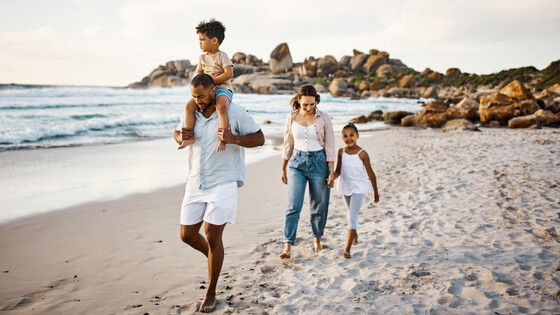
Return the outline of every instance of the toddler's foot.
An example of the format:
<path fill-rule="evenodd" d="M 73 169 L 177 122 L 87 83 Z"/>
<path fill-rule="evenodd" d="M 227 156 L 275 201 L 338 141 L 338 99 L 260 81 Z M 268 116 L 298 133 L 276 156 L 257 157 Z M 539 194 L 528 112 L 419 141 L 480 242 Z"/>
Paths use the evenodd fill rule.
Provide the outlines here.
<path fill-rule="evenodd" d="M 319 252 L 322 250 L 322 245 L 320 239 L 321 238 L 315 238 L 314 241 L 314 251 L 318 253 Z"/>
<path fill-rule="evenodd" d="M 226 144 L 220 141 L 216 150 L 216 151 L 220 152 L 221 151 L 225 151 L 226 149 Z"/>
<path fill-rule="evenodd" d="M 178 150 L 184 149 L 185 148 L 190 145 L 194 143 L 194 139 L 191 139 L 187 140 L 183 140 L 181 144 L 178 148 Z"/>
<path fill-rule="evenodd" d="M 351 256 L 350 252 L 345 251 L 344 253 L 343 251 L 343 257 L 349 259 L 347 258 L 351 258 Z"/>

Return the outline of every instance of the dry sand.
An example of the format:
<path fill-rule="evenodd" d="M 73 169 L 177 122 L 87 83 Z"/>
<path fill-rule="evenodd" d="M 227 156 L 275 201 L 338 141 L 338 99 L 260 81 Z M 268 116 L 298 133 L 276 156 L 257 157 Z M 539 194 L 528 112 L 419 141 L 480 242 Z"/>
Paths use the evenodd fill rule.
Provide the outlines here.
<path fill-rule="evenodd" d="M 292 259 L 281 260 L 283 216 L 285 208 L 285 188 L 280 181 L 280 156 L 249 165 L 246 186 L 240 189 L 238 223 L 227 227 L 225 233 L 226 257 L 218 291 L 217 314 L 233 312 L 283 314 L 304 313 L 434 314 L 443 313 L 506 314 L 559 314 L 560 274 L 560 132 L 554 129 L 528 130 L 484 129 L 480 132 L 441 133 L 437 130 L 393 129 L 364 133 L 358 142 L 370 154 L 378 180 L 381 202 L 374 205 L 370 201 L 361 208 L 358 230 L 360 242 L 352 248 L 352 259 L 341 257 L 346 233 L 346 213 L 340 194 L 333 192 L 322 253 L 313 253 L 307 209 L 305 204 Z M 207 281 L 205 258 L 179 241 L 178 208 L 184 187 L 174 187 L 106 202 L 93 203 L 0 226 L 0 311 L 12 314 L 47 313 L 60 314 L 188 314 L 195 312 Z"/>

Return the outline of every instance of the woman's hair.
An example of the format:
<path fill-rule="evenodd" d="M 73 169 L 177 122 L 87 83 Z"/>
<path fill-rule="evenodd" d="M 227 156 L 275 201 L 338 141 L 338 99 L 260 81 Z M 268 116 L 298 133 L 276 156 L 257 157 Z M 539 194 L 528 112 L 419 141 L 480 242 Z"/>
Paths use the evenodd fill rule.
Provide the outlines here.
<path fill-rule="evenodd" d="M 319 104 L 320 100 L 320 96 L 317 92 L 314 86 L 310 84 L 301 85 L 296 95 L 291 99 L 290 103 L 294 111 L 299 109 L 301 106 L 299 102 L 299 99 L 303 96 L 311 96 L 315 97 L 316 105 Z"/>
<path fill-rule="evenodd" d="M 352 123 L 350 123 L 346 125 L 341 129 L 343 130 L 348 128 L 355 129 L 353 130 L 357 133 L 355 134 L 359 134 L 357 127 Z"/>

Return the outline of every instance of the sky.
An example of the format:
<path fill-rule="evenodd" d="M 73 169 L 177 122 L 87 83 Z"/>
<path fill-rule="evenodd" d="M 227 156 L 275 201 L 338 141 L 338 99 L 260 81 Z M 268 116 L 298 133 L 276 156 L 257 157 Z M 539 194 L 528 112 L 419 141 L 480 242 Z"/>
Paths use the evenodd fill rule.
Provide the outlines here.
<path fill-rule="evenodd" d="M 448 68 L 456 67 L 467 73 L 488 74 L 511 68 L 530 66 L 542 69 L 560 58 L 560 0 L 317 0 L 287 0 L 279 1 L 247 0 L 224 0 L 202 1 L 180 0 L 0 0 L 0 83 L 123 86 L 140 80 L 158 66 L 172 60 L 189 59 L 194 65 L 201 53 L 195 28 L 200 21 L 215 18 L 226 25 L 226 37 L 220 48 L 231 57 L 237 52 L 254 55 L 268 63 L 272 50 L 280 43 L 288 43 L 294 63 L 311 56 L 318 58 L 331 55 L 338 59 L 356 49 L 365 52 L 376 49 L 389 52 L 391 58 L 399 59 L 409 67 L 421 72 L 426 68 L 445 73 Z"/>

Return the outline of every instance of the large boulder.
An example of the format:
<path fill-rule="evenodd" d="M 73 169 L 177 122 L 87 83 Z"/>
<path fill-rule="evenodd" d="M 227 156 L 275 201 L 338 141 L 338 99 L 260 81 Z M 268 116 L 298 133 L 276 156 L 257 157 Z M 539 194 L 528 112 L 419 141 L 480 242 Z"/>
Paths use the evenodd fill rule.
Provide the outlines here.
<path fill-rule="evenodd" d="M 514 99 L 514 100 L 519 101 L 534 99 L 533 95 L 524 87 L 522 83 L 517 80 L 515 80 L 510 83 L 501 89 L 499 92 L 500 93 Z"/>
<path fill-rule="evenodd" d="M 425 123 L 419 123 L 416 119 L 415 115 L 411 114 L 406 116 L 401 119 L 401 125 L 404 127 L 417 127 L 426 128 L 428 125 Z"/>
<path fill-rule="evenodd" d="M 513 105 L 514 99 L 503 94 L 499 93 L 495 93 L 490 96 L 482 97 L 479 108 L 479 113 L 480 121 L 484 123 L 489 123 L 490 121 L 494 121 L 505 122 L 509 120 L 514 117 L 514 109 Z"/>
<path fill-rule="evenodd" d="M 377 110 L 372 112 L 366 117 L 368 121 L 384 121 L 383 113 L 381 110 Z"/>
<path fill-rule="evenodd" d="M 372 55 L 367 58 L 367 59 L 363 66 L 362 72 L 367 73 L 375 73 L 379 66 L 380 66 L 387 63 L 385 57 L 378 55 Z"/>
<path fill-rule="evenodd" d="M 539 108 L 537 101 L 534 99 L 528 99 L 521 101 L 513 104 L 514 111 L 514 115 L 515 117 L 520 116 L 530 115 L 536 112 Z"/>
<path fill-rule="evenodd" d="M 479 103 L 469 97 L 466 97 L 457 104 L 447 110 L 448 118 L 451 119 L 461 119 L 476 120 L 478 117 L 478 113 Z"/>
<path fill-rule="evenodd" d="M 357 54 L 352 57 L 350 61 L 350 69 L 355 72 L 363 72 L 363 66 L 366 61 L 367 61 L 368 57 L 368 55 L 364 54 Z"/>
<path fill-rule="evenodd" d="M 547 110 L 539 109 L 539 110 L 534 113 L 534 114 L 537 118 L 539 122 L 542 126 L 558 126 L 560 123 L 560 115 L 557 115 Z"/>
<path fill-rule="evenodd" d="M 464 119 L 454 119 L 446 122 L 443 127 L 441 132 L 460 131 L 466 130 L 473 131 L 480 131 L 471 121 Z"/>
<path fill-rule="evenodd" d="M 527 115 L 525 116 L 517 117 L 513 118 L 508 121 L 508 127 L 513 129 L 516 128 L 530 128 L 530 127 L 538 125 L 539 123 L 538 119 L 536 115 Z"/>
<path fill-rule="evenodd" d="M 430 127 L 439 127 L 443 125 L 448 120 L 446 112 L 448 108 L 448 104 L 438 100 L 430 101 L 424 108 L 421 112 L 416 114 L 416 120 L 420 123 L 426 123 Z"/>
<path fill-rule="evenodd" d="M 428 74 L 428 78 L 432 80 L 437 83 L 441 81 L 443 77 L 442 76 L 440 73 L 436 72 L 432 72 Z"/>
<path fill-rule="evenodd" d="M 246 59 L 247 55 L 241 52 L 237 52 L 231 57 L 231 61 L 235 64 L 244 64 Z"/>
<path fill-rule="evenodd" d="M 455 76 L 460 75 L 463 73 L 459 70 L 461 69 L 455 68 L 450 68 L 446 71 L 445 76 Z"/>
<path fill-rule="evenodd" d="M 332 96 L 337 97 L 346 95 L 346 94 L 348 90 L 348 86 L 345 80 L 338 78 L 334 78 L 329 85 L 328 89 Z"/>
<path fill-rule="evenodd" d="M 389 78 L 394 72 L 393 68 L 392 66 L 388 64 L 384 64 L 384 65 L 379 66 L 376 71 L 376 75 L 381 78 Z"/>
<path fill-rule="evenodd" d="M 400 87 L 403 88 L 412 88 L 414 87 L 416 82 L 415 81 L 414 75 L 410 74 L 408 75 L 404 75 L 399 82 Z"/>
<path fill-rule="evenodd" d="M 336 73 L 339 69 L 339 65 L 337 61 L 333 56 L 328 55 L 323 58 L 320 59 L 317 66 L 317 76 L 321 77 L 328 76 L 328 75 Z"/>
<path fill-rule="evenodd" d="M 391 112 L 387 112 L 383 114 L 383 118 L 384 118 L 386 124 L 401 124 L 401 119 L 405 117 L 413 114 L 413 113 L 405 111 L 395 111 Z"/>
<path fill-rule="evenodd" d="M 348 67 L 352 58 L 351 56 L 346 56 L 348 55 L 341 57 L 341 59 L 339 61 L 339 66 L 342 67 Z"/>
<path fill-rule="evenodd" d="M 174 68 L 175 68 L 177 72 L 183 72 L 188 69 L 191 65 L 189 60 L 177 60 L 175 61 L 174 62 Z"/>
<path fill-rule="evenodd" d="M 258 72 L 250 74 L 244 74 L 237 77 L 232 80 L 232 84 L 235 89 L 241 91 L 247 91 L 247 86 L 251 92 L 263 94 L 274 94 L 280 91 L 290 91 L 294 89 L 292 82 L 288 77 L 273 74 L 266 72 Z"/>
<path fill-rule="evenodd" d="M 300 75 L 307 77 L 315 77 L 317 74 L 318 61 L 311 57 L 310 58 L 305 60 L 303 64 L 300 66 L 299 71 Z"/>
<path fill-rule="evenodd" d="M 362 115 L 357 117 L 356 117 L 350 120 L 349 123 L 354 123 L 352 124 L 361 123 L 367 123 L 367 119 L 366 116 Z"/>
<path fill-rule="evenodd" d="M 277 46 L 272 52 L 270 56 L 270 68 L 271 72 L 275 74 L 279 73 L 283 73 L 292 68 L 293 64 L 292 59 L 288 45 L 286 43 L 282 43 Z"/>
<path fill-rule="evenodd" d="M 248 65 L 237 63 L 239 64 L 234 64 L 233 69 L 233 78 L 235 78 L 239 76 L 244 74 L 248 74 L 256 72 L 256 68 L 257 67 Z"/>
<path fill-rule="evenodd" d="M 430 86 L 421 94 L 422 98 L 430 98 L 437 99 L 438 97 L 438 91 L 436 86 Z"/>
<path fill-rule="evenodd" d="M 386 95 L 390 97 L 395 97 L 399 98 L 403 97 L 404 93 L 402 89 L 398 87 L 392 87 L 386 91 Z"/>
<path fill-rule="evenodd" d="M 554 85 L 549 87 L 547 90 L 551 92 L 557 94 L 555 95 L 560 96 L 560 83 L 555 83 Z"/>

